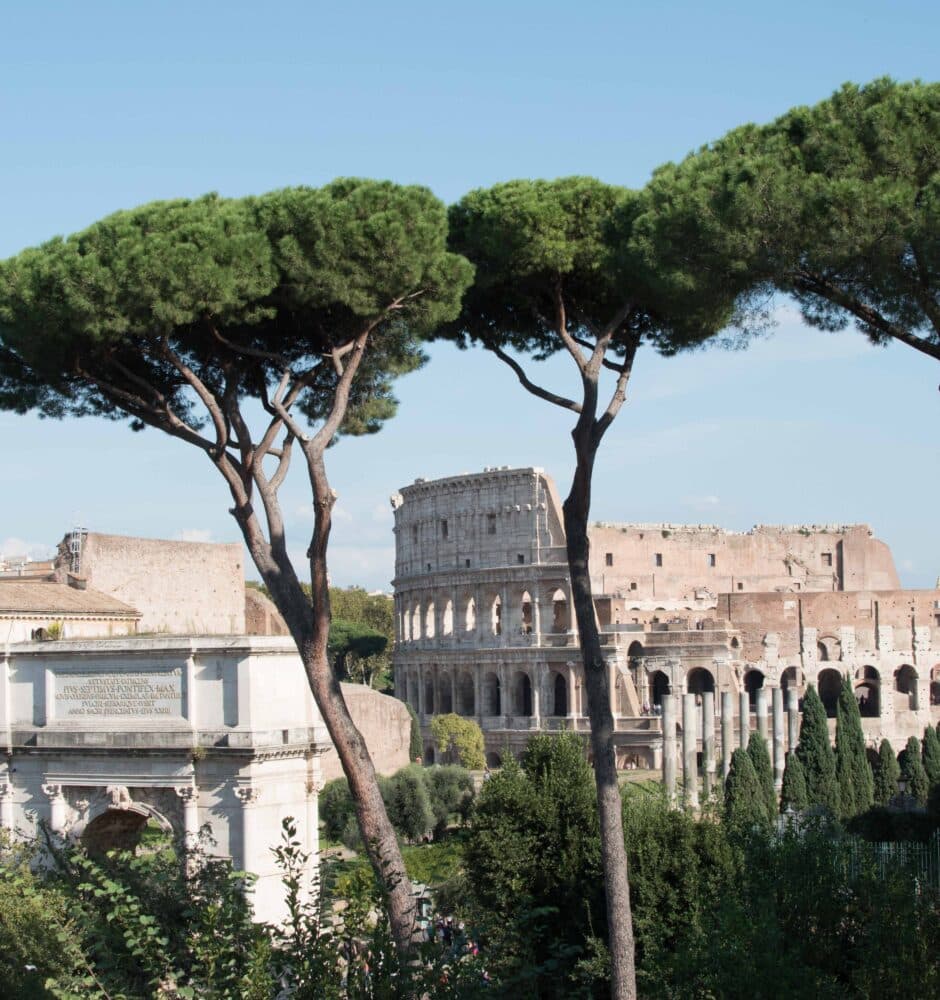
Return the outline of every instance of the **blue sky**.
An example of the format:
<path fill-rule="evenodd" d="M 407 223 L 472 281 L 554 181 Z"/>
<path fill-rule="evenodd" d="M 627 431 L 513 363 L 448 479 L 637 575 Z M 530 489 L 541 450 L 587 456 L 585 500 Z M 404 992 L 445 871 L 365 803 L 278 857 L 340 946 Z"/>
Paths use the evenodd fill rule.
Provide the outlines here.
<path fill-rule="evenodd" d="M 5 3 L 0 49 L 0 256 L 83 226 L 108 212 L 152 199 L 219 191 L 232 196 L 352 174 L 424 183 L 449 202 L 472 188 L 515 177 L 591 174 L 610 182 L 639 187 L 654 169 L 745 121 L 767 121 L 794 105 L 819 101 L 846 80 L 864 82 L 879 75 L 936 80 L 940 9 L 935 3 L 632 3 L 478 2 L 472 6 L 431 3 L 56 3 Z M 712 352 L 667 361 L 641 353 L 628 404 L 607 437 L 597 469 L 593 516 L 599 519 L 692 521 L 743 529 L 755 523 L 866 521 L 890 544 L 906 586 L 933 586 L 940 571 L 940 538 L 936 529 L 940 402 L 938 365 L 902 347 L 874 350 L 856 333 L 810 332 L 783 302 L 776 333 L 741 353 Z M 413 480 L 500 465 L 541 465 L 554 475 L 563 495 L 572 469 L 567 415 L 527 396 L 490 358 L 439 345 L 427 367 L 400 382 L 401 415 L 375 438 L 345 442 L 330 454 L 331 477 L 340 495 L 331 561 L 334 582 L 387 588 L 394 566 L 388 495 Z M 78 519 L 93 530 L 166 537 L 237 539 L 223 486 L 203 458 L 176 442 L 101 421 L 50 422 L 0 413 L 0 551 L 41 551 Z M 293 550 L 302 557 L 310 527 L 309 501 L 299 471 L 283 492 Z M 555 386 L 570 384 L 572 373 L 560 358 L 543 375 Z"/>

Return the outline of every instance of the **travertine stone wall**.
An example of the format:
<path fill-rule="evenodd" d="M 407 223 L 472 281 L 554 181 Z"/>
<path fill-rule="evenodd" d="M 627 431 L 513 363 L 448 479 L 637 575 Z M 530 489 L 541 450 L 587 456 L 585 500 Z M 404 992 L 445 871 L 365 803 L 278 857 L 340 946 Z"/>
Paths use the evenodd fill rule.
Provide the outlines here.
<path fill-rule="evenodd" d="M 405 705 L 398 699 L 378 692 L 364 685 L 347 683 L 342 683 L 341 688 L 352 718 L 365 740 L 375 767 L 380 774 L 389 775 L 408 764 L 411 718 Z M 335 749 L 331 744 L 322 759 L 323 780 L 328 781 L 342 776 L 343 772 Z"/>
<path fill-rule="evenodd" d="M 763 591 L 827 591 L 900 588 L 890 548 L 872 536 L 868 525 L 842 525 L 780 527 L 758 526 L 746 533 L 729 532 L 716 527 L 666 524 L 596 524 L 591 529 L 591 574 L 598 594 L 617 594 L 640 601 L 663 599 L 689 601 L 713 599 L 719 593 Z"/>
<path fill-rule="evenodd" d="M 171 634 L 212 635 L 245 634 L 244 576 L 241 545 L 173 541 L 87 533 L 82 546 L 80 574 L 87 586 L 112 596 L 142 611 L 139 632 L 165 632 Z M 70 563 L 66 542 L 62 542 L 56 562 L 58 576 L 64 583 L 68 579 Z"/>
<path fill-rule="evenodd" d="M 266 595 L 251 587 L 245 587 L 245 632 L 249 635 L 289 635 L 289 630 L 286 623 L 274 604 Z"/>

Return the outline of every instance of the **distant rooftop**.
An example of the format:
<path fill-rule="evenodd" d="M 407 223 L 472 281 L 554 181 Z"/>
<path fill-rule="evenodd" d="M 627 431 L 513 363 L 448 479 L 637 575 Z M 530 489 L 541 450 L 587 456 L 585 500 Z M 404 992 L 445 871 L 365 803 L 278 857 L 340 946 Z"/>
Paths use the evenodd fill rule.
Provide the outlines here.
<path fill-rule="evenodd" d="M 0 578 L 0 613 L 70 614 L 118 615 L 140 617 L 140 611 L 106 594 L 90 589 L 78 589 L 48 580 L 24 578 Z"/>

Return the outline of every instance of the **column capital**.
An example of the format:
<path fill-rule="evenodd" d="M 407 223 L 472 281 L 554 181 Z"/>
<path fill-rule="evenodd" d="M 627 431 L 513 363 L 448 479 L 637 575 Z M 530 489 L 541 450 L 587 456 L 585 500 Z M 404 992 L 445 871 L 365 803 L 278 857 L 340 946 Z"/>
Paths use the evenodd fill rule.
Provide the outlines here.
<path fill-rule="evenodd" d="M 47 797 L 53 800 L 61 798 L 64 796 L 63 786 L 61 784 L 53 783 L 45 783 L 41 785 L 41 789 Z"/>
<path fill-rule="evenodd" d="M 192 803 L 198 801 L 198 789 L 194 786 L 179 786 L 174 788 L 175 794 L 181 799 L 184 804 Z"/>
<path fill-rule="evenodd" d="M 308 796 L 319 795 L 325 786 L 325 781 L 321 778 L 307 780 L 305 786 Z"/>
<path fill-rule="evenodd" d="M 256 801 L 260 796 L 260 790 L 255 786 L 238 786 L 234 790 L 235 795 L 239 798 L 243 805 L 248 805 Z"/>

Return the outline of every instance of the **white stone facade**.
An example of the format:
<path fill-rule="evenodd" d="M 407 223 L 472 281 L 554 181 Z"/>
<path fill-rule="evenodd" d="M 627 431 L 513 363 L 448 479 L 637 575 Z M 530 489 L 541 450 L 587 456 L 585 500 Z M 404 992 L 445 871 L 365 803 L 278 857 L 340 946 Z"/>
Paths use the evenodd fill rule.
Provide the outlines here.
<path fill-rule="evenodd" d="M 57 833 L 90 838 L 126 835 L 151 818 L 178 835 L 191 837 L 208 824 L 218 854 L 231 857 L 234 866 L 257 874 L 253 903 L 258 919 L 276 921 L 282 916 L 283 893 L 270 849 L 278 843 L 282 819 L 291 815 L 314 866 L 318 847 L 318 793 L 322 785 L 320 758 L 329 743 L 293 641 L 282 637 L 160 638 L 8 644 L 0 656 L 0 733 L 5 753 L 0 766 L 0 828 L 30 837 L 42 819 Z"/>

